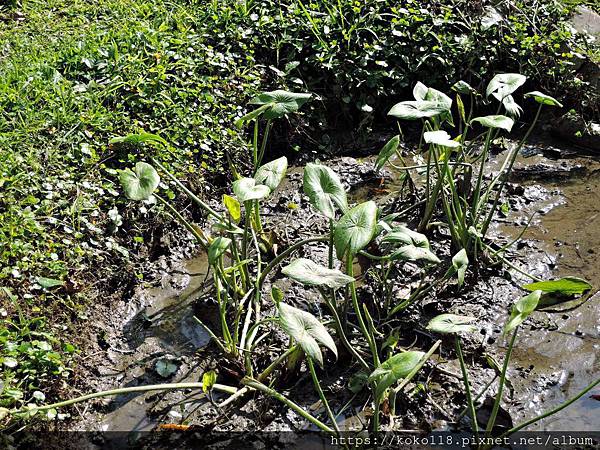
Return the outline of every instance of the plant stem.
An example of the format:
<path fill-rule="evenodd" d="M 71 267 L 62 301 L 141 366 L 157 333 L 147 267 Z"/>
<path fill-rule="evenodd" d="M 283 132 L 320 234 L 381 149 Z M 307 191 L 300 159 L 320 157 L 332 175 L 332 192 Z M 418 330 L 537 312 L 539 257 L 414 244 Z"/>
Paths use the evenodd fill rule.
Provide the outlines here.
<path fill-rule="evenodd" d="M 206 250 L 208 245 L 203 238 L 198 232 L 172 205 L 160 196 L 154 193 L 155 198 L 165 206 L 169 209 L 170 212 L 174 215 L 178 222 L 186 228 L 196 239 L 202 247 Z"/>
<path fill-rule="evenodd" d="M 298 405 L 286 397 L 276 391 L 253 379 L 247 377 L 242 380 L 242 384 L 260 391 L 282 402 L 296 413 L 316 426 L 320 429 L 335 436 L 336 432 L 335 431 L 303 409 Z"/>
<path fill-rule="evenodd" d="M 501 439 L 514 433 L 519 431 L 524 428 L 538 421 L 555 414 L 559 412 L 563 409 L 569 406 L 576 401 L 582 397 L 591 390 L 595 387 L 600 384 L 600 378 L 590 384 L 575 396 L 563 403 L 554 408 L 519 425 L 512 428 L 501 435 L 500 438 Z"/>
<path fill-rule="evenodd" d="M 493 407 L 490 417 L 487 424 L 486 431 L 486 436 L 491 435 L 501 403 L 504 386 L 506 379 L 506 374 L 508 367 L 510 358 L 516 337 L 517 336 L 518 326 L 517 326 L 514 331 L 511 338 L 504 361 L 502 371 L 500 376 L 499 383 L 498 391 Z"/>
<path fill-rule="evenodd" d="M 459 359 L 461 370 L 463 376 L 463 380 L 465 387 L 465 392 L 467 399 L 468 406 L 471 417 L 472 427 L 473 432 L 476 438 L 480 437 L 479 436 L 479 428 L 477 422 L 475 407 L 472 397 L 470 383 L 469 381 L 467 368 L 464 359 L 460 342 L 460 338 L 458 334 L 455 337 L 455 346 L 457 354 Z"/>
<path fill-rule="evenodd" d="M 265 380 L 268 375 L 279 365 L 290 355 L 299 347 L 295 344 L 287 350 L 274 361 L 258 376 L 257 380 L 261 382 Z"/>
<path fill-rule="evenodd" d="M 332 411 L 322 389 L 318 378 L 315 369 L 314 364 L 311 357 L 307 355 L 307 363 L 312 377 L 313 383 L 318 394 L 332 423 L 334 429 L 338 434 L 340 431 L 335 416 Z"/>
<path fill-rule="evenodd" d="M 330 218 L 329 223 L 330 227 L 329 238 L 328 267 L 329 269 L 333 269 L 333 261 L 334 239 L 334 220 Z"/>
<path fill-rule="evenodd" d="M 203 389 L 203 382 L 192 382 L 186 383 L 163 384 L 139 386 L 123 388 L 97 392 L 89 394 L 65 401 L 37 407 L 26 407 L 11 412 L 14 413 L 25 413 L 35 411 L 43 411 L 72 405 L 96 398 L 125 394 L 136 392 L 142 392 L 168 390 L 191 389 Z M 235 394 L 239 389 L 232 387 L 220 384 L 213 384 L 213 389 L 231 394 Z"/>
<path fill-rule="evenodd" d="M 375 367 L 379 367 L 379 359 L 375 342 L 371 341 L 371 336 L 366 326 L 358 303 L 358 299 L 356 290 L 355 281 L 353 281 L 348 284 L 354 309 L 358 320 L 361 331 L 366 339 L 371 351 Z M 353 277 L 353 255 L 348 251 L 346 262 L 346 269 L 349 276 Z"/>

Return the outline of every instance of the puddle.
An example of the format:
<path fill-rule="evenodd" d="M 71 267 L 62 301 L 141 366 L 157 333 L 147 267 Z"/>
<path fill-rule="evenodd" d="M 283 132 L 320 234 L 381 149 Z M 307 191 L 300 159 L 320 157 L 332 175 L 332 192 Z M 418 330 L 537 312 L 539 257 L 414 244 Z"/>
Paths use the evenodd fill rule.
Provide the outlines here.
<path fill-rule="evenodd" d="M 522 398 L 529 398 L 528 402 L 521 405 L 518 412 L 519 419 L 528 418 L 547 410 L 574 396 L 600 374 L 600 295 L 597 290 L 600 286 L 600 265 L 598 258 L 600 235 L 600 163 L 592 159 L 549 160 L 538 155 L 531 158 L 520 158 L 515 167 L 521 176 L 528 173 L 534 180 L 520 182 L 531 199 L 531 203 L 518 211 L 510 213 L 505 224 L 499 227 L 502 234 L 515 238 L 527 222 L 525 218 L 535 211 L 539 212 L 522 238 L 536 242 L 536 246 L 553 258 L 551 277 L 572 275 L 585 278 L 594 286 L 594 290 L 585 304 L 572 311 L 550 314 L 536 313 L 533 319 L 538 322 L 539 328 L 522 334 L 514 354 L 514 361 L 528 373 L 522 385 L 537 383 L 540 392 L 524 391 Z M 532 426 L 530 430 L 595 431 L 600 429 L 600 402 L 589 397 L 600 392 L 600 387 L 591 392 L 563 411 Z M 541 255 L 532 254 L 529 258 L 529 269 L 535 273 L 535 262 Z M 565 173 L 569 165 L 571 176 Z M 514 374 L 516 380 L 520 375 Z"/>

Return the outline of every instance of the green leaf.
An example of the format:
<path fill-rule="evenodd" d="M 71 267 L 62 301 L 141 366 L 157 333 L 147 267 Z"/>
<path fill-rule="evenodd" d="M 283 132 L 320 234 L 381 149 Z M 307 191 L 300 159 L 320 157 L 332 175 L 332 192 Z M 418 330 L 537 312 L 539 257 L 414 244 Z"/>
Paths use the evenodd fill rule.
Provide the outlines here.
<path fill-rule="evenodd" d="M 489 128 L 500 128 L 510 132 L 514 123 L 513 119 L 506 116 L 500 115 L 490 115 L 488 116 L 478 117 L 471 120 L 471 124 L 474 122 L 480 123 L 483 126 Z"/>
<path fill-rule="evenodd" d="M 202 388 L 204 393 L 207 393 L 211 391 L 216 383 L 217 378 L 217 374 L 214 370 L 210 370 L 210 371 L 205 372 L 202 377 Z"/>
<path fill-rule="evenodd" d="M 504 334 L 506 334 L 513 330 L 523 322 L 536 308 L 540 299 L 542 292 L 541 290 L 536 290 L 523 297 L 516 302 L 512 309 L 510 317 L 504 328 Z"/>
<path fill-rule="evenodd" d="M 38 277 L 36 281 L 42 288 L 47 289 L 54 287 L 60 286 L 64 286 L 64 282 L 60 280 L 51 278 L 42 277 Z"/>
<path fill-rule="evenodd" d="M 209 247 L 208 252 L 208 258 L 209 264 L 214 266 L 218 261 L 218 260 L 225 252 L 231 244 L 232 240 L 226 237 L 220 236 L 213 240 Z"/>
<path fill-rule="evenodd" d="M 524 75 L 512 73 L 497 74 L 489 83 L 486 90 L 486 97 L 493 96 L 499 101 L 501 101 L 507 96 L 514 92 L 525 83 L 526 79 Z"/>
<path fill-rule="evenodd" d="M 562 107 L 563 105 L 557 100 L 552 97 L 542 93 L 538 91 L 531 91 L 533 92 L 526 93 L 523 97 L 533 97 L 536 102 L 542 104 L 551 106 L 555 106 Z"/>
<path fill-rule="evenodd" d="M 561 279 L 537 282 L 529 284 L 523 286 L 523 288 L 529 291 L 541 290 L 546 293 L 556 293 L 566 295 L 580 295 L 592 288 L 591 284 L 585 280 L 577 277 L 568 276 Z"/>
<path fill-rule="evenodd" d="M 394 228 L 391 232 L 387 233 L 382 239 L 381 243 L 389 247 L 394 250 L 390 256 L 390 260 L 399 260 L 412 261 L 425 260 L 436 264 L 440 262 L 439 258 L 430 250 L 429 242 L 426 236 L 422 234 L 409 229 L 404 226 L 399 226 Z"/>
<path fill-rule="evenodd" d="M 275 285 L 272 285 L 271 290 L 271 296 L 276 306 L 280 304 L 284 297 L 283 293 L 279 287 Z"/>
<path fill-rule="evenodd" d="M 167 141 L 161 137 L 155 134 L 147 133 L 141 133 L 137 134 L 130 134 L 126 136 L 122 137 L 115 137 L 110 140 L 108 144 L 128 144 L 135 145 L 143 143 L 153 143 L 151 144 L 159 143 L 168 146 Z"/>
<path fill-rule="evenodd" d="M 268 196 L 271 192 L 268 186 L 258 184 L 254 178 L 243 178 L 238 180 L 233 183 L 233 190 L 236 196 L 240 202 L 244 202 L 252 200 L 259 200 L 264 198 Z"/>
<path fill-rule="evenodd" d="M 517 118 L 519 117 L 522 111 L 522 109 L 515 101 L 512 95 L 507 95 L 502 101 L 502 105 L 503 105 L 505 109 L 507 114 L 512 117 Z"/>
<path fill-rule="evenodd" d="M 432 319 L 427 326 L 427 329 L 439 333 L 446 334 L 466 332 L 472 332 L 476 330 L 476 327 L 469 324 L 476 320 L 474 317 L 451 314 L 442 314 Z"/>
<path fill-rule="evenodd" d="M 435 131 L 425 132 L 423 136 L 426 143 L 433 144 L 449 148 L 455 148 L 460 147 L 460 143 L 451 139 L 449 134 L 446 131 L 441 130 Z"/>
<path fill-rule="evenodd" d="M 241 219 L 241 209 L 239 201 L 233 197 L 223 193 L 222 199 L 223 203 L 232 219 L 235 223 L 239 223 Z"/>
<path fill-rule="evenodd" d="M 394 153 L 396 152 L 399 146 L 400 136 L 396 135 L 388 141 L 380 151 L 375 163 L 375 170 L 380 170 Z"/>
<path fill-rule="evenodd" d="M 279 314 L 279 322 L 281 327 L 291 338 L 295 340 L 305 353 L 309 357 L 316 361 L 322 366 L 323 364 L 323 358 L 319 343 L 330 349 L 337 358 L 337 349 L 333 340 L 326 328 L 316 317 L 309 313 L 281 302 L 278 306 Z"/>
<path fill-rule="evenodd" d="M 457 273 L 458 283 L 459 288 L 463 285 L 466 271 L 467 267 L 468 267 L 469 261 L 466 250 L 462 249 L 452 257 L 452 264 Z"/>
<path fill-rule="evenodd" d="M 334 231 L 334 241 L 337 257 L 342 261 L 348 253 L 354 255 L 369 244 L 374 237 L 377 226 L 377 207 L 374 201 L 369 201 L 360 204 L 349 210 L 344 215 L 336 225 Z"/>
<path fill-rule="evenodd" d="M 292 279 L 303 284 L 311 286 L 326 286 L 334 289 L 338 289 L 355 280 L 337 269 L 331 269 L 321 266 L 314 262 L 308 259 L 301 258 L 293 261 L 288 265 L 282 269 L 282 273 Z"/>
<path fill-rule="evenodd" d="M 265 164 L 258 169 L 254 177 L 257 183 L 268 186 L 272 192 L 277 188 L 285 176 L 289 162 L 285 156 Z"/>
<path fill-rule="evenodd" d="M 388 113 L 388 115 L 405 120 L 415 120 L 423 118 L 428 118 L 440 115 L 449 111 L 449 108 L 443 104 L 435 101 L 403 101 L 393 106 Z"/>
<path fill-rule="evenodd" d="M 139 162 L 135 165 L 134 172 L 129 169 L 120 171 L 119 180 L 124 190 L 125 194 L 129 199 L 138 201 L 141 200 L 146 200 L 151 196 L 158 186 L 160 178 L 156 170 L 149 164 L 143 162 Z"/>
<path fill-rule="evenodd" d="M 380 400 L 387 389 L 401 379 L 409 375 L 412 371 L 419 363 L 425 354 L 424 352 L 416 351 L 407 351 L 393 356 L 381 364 L 378 368 L 373 371 L 369 377 L 369 382 L 375 383 L 376 387 L 375 394 L 375 398 Z"/>
<path fill-rule="evenodd" d="M 335 219 L 335 205 L 344 213 L 348 208 L 346 193 L 338 175 L 331 169 L 324 165 L 316 163 L 308 163 L 304 169 L 303 182 L 303 188 L 304 192 L 309 198 L 311 205 L 328 218 Z"/>
<path fill-rule="evenodd" d="M 296 112 L 299 108 L 311 98 L 311 94 L 307 93 L 295 93 L 282 90 L 275 90 L 277 91 L 266 92 L 261 94 L 249 102 L 250 104 L 261 105 L 266 105 L 270 106 L 261 113 L 265 119 L 273 119 L 280 118 L 290 113 Z"/>
<path fill-rule="evenodd" d="M 461 94 L 472 94 L 477 95 L 477 91 L 467 83 L 465 81 L 461 80 L 457 82 L 451 87 L 452 90 Z"/>

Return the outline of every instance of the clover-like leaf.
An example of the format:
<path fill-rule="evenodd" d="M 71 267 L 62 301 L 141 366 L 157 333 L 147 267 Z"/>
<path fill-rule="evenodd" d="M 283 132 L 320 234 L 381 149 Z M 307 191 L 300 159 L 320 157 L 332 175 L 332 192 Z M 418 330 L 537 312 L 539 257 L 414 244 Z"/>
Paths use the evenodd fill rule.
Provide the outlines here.
<path fill-rule="evenodd" d="M 502 115 L 490 115 L 488 116 L 478 117 L 471 120 L 471 124 L 474 122 L 480 123 L 483 126 L 489 128 L 498 128 L 503 129 L 510 132 L 514 124 L 514 120 L 506 116 Z"/>
<path fill-rule="evenodd" d="M 257 183 L 268 186 L 272 193 L 277 188 L 285 176 L 288 165 L 288 159 L 284 156 L 263 165 L 258 169 L 254 177 Z"/>
<path fill-rule="evenodd" d="M 375 383 L 376 387 L 375 392 L 375 398 L 380 400 L 387 389 L 399 380 L 404 378 L 410 374 L 420 362 L 425 353 L 418 351 L 407 351 L 393 356 L 384 362 L 369 375 L 369 382 Z"/>
<path fill-rule="evenodd" d="M 430 250 L 430 245 L 426 236 L 420 233 L 414 231 L 404 226 L 398 226 L 384 236 L 381 241 L 382 244 L 390 247 L 393 251 L 390 256 L 390 260 L 399 260 L 412 261 L 425 260 L 436 264 L 440 262 L 439 258 Z"/>
<path fill-rule="evenodd" d="M 235 223 L 239 223 L 241 216 L 241 209 L 239 201 L 233 197 L 223 193 L 222 199 L 223 203 L 232 219 Z"/>
<path fill-rule="evenodd" d="M 254 178 L 243 178 L 238 180 L 233 183 L 233 190 L 235 194 L 239 201 L 244 202 L 252 200 L 259 200 L 264 198 L 268 196 L 271 192 L 268 186 L 258 184 Z"/>
<path fill-rule="evenodd" d="M 335 219 L 335 205 L 344 213 L 348 208 L 346 193 L 338 175 L 331 169 L 324 165 L 316 163 L 308 163 L 304 169 L 303 182 L 303 187 L 304 193 L 308 196 L 312 206 L 328 218 Z"/>
<path fill-rule="evenodd" d="M 396 135 L 388 141 L 380 151 L 375 163 L 375 170 L 380 170 L 394 153 L 395 153 L 399 146 L 400 136 Z"/>
<path fill-rule="evenodd" d="M 531 283 L 523 286 L 523 288 L 529 291 L 541 290 L 545 293 L 555 293 L 565 295 L 580 295 L 589 290 L 592 289 L 592 285 L 584 279 L 578 277 L 568 276 L 555 280 L 551 280 Z"/>
<path fill-rule="evenodd" d="M 310 99 L 312 95 L 309 93 L 296 93 L 283 90 L 275 90 L 277 91 L 264 92 L 253 99 L 248 103 L 258 105 L 267 106 L 269 107 L 260 112 L 265 119 L 273 119 L 280 118 L 290 113 L 296 112 L 298 109 Z"/>
<path fill-rule="evenodd" d="M 137 162 L 133 172 L 129 169 L 120 171 L 119 180 L 127 197 L 132 200 L 147 200 L 153 193 L 156 189 L 160 181 L 160 178 L 156 170 L 149 164 L 142 162 Z"/>
<path fill-rule="evenodd" d="M 220 256 L 224 254 L 231 244 L 232 240 L 226 237 L 219 236 L 212 241 L 208 249 L 208 260 L 210 265 L 215 265 L 220 257 Z"/>
<path fill-rule="evenodd" d="M 475 326 L 470 324 L 477 319 L 473 317 L 453 314 L 442 314 L 432 319 L 427 326 L 427 329 L 438 333 L 449 334 L 467 332 L 472 332 L 476 330 Z"/>
<path fill-rule="evenodd" d="M 286 333 L 297 342 L 307 356 L 316 361 L 322 366 L 323 364 L 323 358 L 319 343 L 330 349 L 337 358 L 337 348 L 331 336 L 323 324 L 315 317 L 311 314 L 282 302 L 278 303 L 279 317 L 279 324 Z"/>
<path fill-rule="evenodd" d="M 486 90 L 486 97 L 493 96 L 499 101 L 501 101 L 507 96 L 514 92 L 525 83 L 526 79 L 524 75 L 512 73 L 497 74 L 489 83 Z"/>
<path fill-rule="evenodd" d="M 456 270 L 458 281 L 458 286 L 460 287 L 463 285 L 466 271 L 467 267 L 468 267 L 469 261 L 467 253 L 465 249 L 462 249 L 454 255 L 452 259 L 452 263 L 454 270 Z"/>
<path fill-rule="evenodd" d="M 526 93 L 523 97 L 531 97 L 538 103 L 545 105 L 562 107 L 563 106 L 559 101 L 554 98 L 543 93 L 538 91 L 531 91 L 533 92 Z"/>
<path fill-rule="evenodd" d="M 435 131 L 425 132 L 423 136 L 426 143 L 433 144 L 449 148 L 455 148 L 460 147 L 460 143 L 451 139 L 449 134 L 446 131 L 441 130 Z"/>
<path fill-rule="evenodd" d="M 334 289 L 338 289 L 346 285 L 355 279 L 337 269 L 330 269 L 322 266 L 308 259 L 300 258 L 293 261 L 288 265 L 282 269 L 282 273 L 292 279 L 305 285 L 316 286 L 326 286 Z"/>
<path fill-rule="evenodd" d="M 521 324 L 536 308 L 539 302 L 542 292 L 541 290 L 536 290 L 518 300 L 512 308 L 510 317 L 505 326 L 504 330 L 504 334 L 506 334 L 513 330 Z"/>
<path fill-rule="evenodd" d="M 369 201 L 360 204 L 349 210 L 344 215 L 336 225 L 334 231 L 334 241 L 337 257 L 342 261 L 348 254 L 354 255 L 369 244 L 374 237 L 377 227 L 377 207 L 374 201 Z"/>

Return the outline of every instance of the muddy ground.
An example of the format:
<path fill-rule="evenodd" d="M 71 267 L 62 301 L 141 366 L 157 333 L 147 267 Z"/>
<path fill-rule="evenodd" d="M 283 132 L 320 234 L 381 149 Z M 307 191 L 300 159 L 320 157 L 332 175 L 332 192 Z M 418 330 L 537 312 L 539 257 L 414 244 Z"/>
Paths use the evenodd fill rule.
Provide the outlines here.
<path fill-rule="evenodd" d="M 88 345 L 78 369 L 83 391 L 166 382 L 198 381 L 206 369 L 217 369 L 220 383 L 238 386 L 242 367 L 223 359 L 205 331 L 191 318 L 194 314 L 216 331 L 217 310 L 210 296 L 206 259 L 184 240 L 177 250 L 149 265 L 145 278 L 154 280 L 139 287 L 134 296 L 112 305 L 96 307 Z M 528 230 L 508 254 L 513 263 L 542 278 L 569 275 L 580 276 L 600 287 L 600 267 L 596 244 L 600 235 L 600 162 L 543 144 L 526 147 L 516 165 L 506 199 L 510 211 L 494 223 L 493 233 L 499 246 L 514 240 L 535 212 Z M 509 387 L 500 421 L 505 427 L 547 409 L 574 395 L 599 373 L 599 296 L 594 291 L 582 306 L 557 305 L 554 312 L 536 312 L 521 329 L 509 373 Z M 215 392 L 211 400 L 201 393 L 177 391 L 120 396 L 79 405 L 72 410 L 73 421 L 65 425 L 72 430 L 125 432 L 95 436 L 89 448 L 116 448 L 137 442 L 141 447 L 148 436 L 142 433 L 169 424 L 188 424 L 201 431 L 304 430 L 310 425 L 280 403 L 260 395 L 251 395 L 221 411 L 214 405 L 227 397 Z M 424 330 L 428 320 L 441 313 L 450 312 L 477 316 L 479 332 L 464 339 L 474 392 L 479 392 L 496 374 L 486 357 L 502 362 L 506 343 L 500 332 L 513 302 L 524 294 L 518 286 L 530 280 L 514 271 L 492 268 L 469 274 L 462 291 L 454 283 L 437 290 L 388 321 L 381 331 L 399 333 L 401 347 L 427 351 L 438 338 Z M 396 417 L 383 419 L 383 430 L 446 430 L 458 426 L 453 422 L 465 405 L 459 366 L 451 340 L 444 339 L 440 349 L 398 399 Z M 290 168 L 286 181 L 264 206 L 268 228 L 274 229 L 280 248 L 299 239 L 326 232 L 327 223 L 313 211 L 301 190 L 302 169 Z M 415 202 L 409 194 L 399 199 L 397 175 L 387 170 L 380 174 L 373 173 L 373 158 L 356 159 L 345 157 L 326 162 L 340 175 L 353 202 L 375 199 L 393 213 Z M 336 362 L 330 355 L 321 374 L 326 392 L 344 430 L 366 430 L 370 415 L 368 390 L 353 394 L 347 387 L 357 368 L 348 366 L 349 357 L 342 352 Z M 600 430 L 599 402 L 586 396 L 568 409 L 531 427 L 535 430 Z M 299 373 L 282 373 L 279 389 L 316 415 L 323 411 L 305 368 Z M 285 300 L 321 316 L 319 293 L 282 279 L 278 273 L 265 285 L 264 308 L 268 312 L 270 283 L 274 282 L 287 294 Z M 400 264 L 393 280 L 393 294 L 399 303 L 420 281 L 420 268 L 413 263 Z M 361 274 L 359 296 L 370 306 L 381 293 L 373 288 L 374 266 L 359 258 L 355 271 Z M 445 272 L 450 258 L 448 237 L 435 231 L 430 237 L 433 249 L 444 262 L 428 276 L 428 281 Z M 254 361 L 265 366 L 281 352 L 282 335 L 277 331 Z M 313 244 L 295 254 L 323 262 L 328 254 L 325 245 Z M 498 149 L 488 172 L 497 169 L 507 150 Z M 485 401 L 477 416 L 485 422 L 490 403 Z M 185 434 L 175 434 L 185 442 Z"/>

